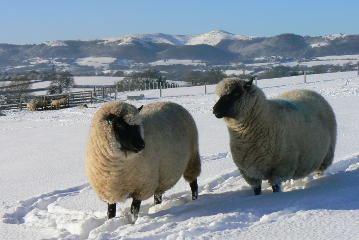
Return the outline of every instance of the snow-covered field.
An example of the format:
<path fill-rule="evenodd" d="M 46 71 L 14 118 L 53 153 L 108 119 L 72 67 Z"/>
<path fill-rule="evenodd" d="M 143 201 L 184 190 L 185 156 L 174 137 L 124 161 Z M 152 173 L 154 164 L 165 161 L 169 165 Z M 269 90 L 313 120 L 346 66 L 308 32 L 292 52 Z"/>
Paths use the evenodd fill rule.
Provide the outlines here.
<path fill-rule="evenodd" d="M 159 60 L 154 62 L 148 63 L 152 66 L 170 65 L 187 65 L 200 66 L 204 66 L 207 64 L 199 60 L 183 59 L 167 59 L 165 60 Z"/>
<path fill-rule="evenodd" d="M 116 61 L 116 58 L 110 57 L 87 57 L 85 58 L 80 58 L 76 61 L 78 65 L 84 66 L 88 66 L 98 68 L 108 68 L 109 64 L 110 64 Z"/>
<path fill-rule="evenodd" d="M 334 163 L 322 178 L 309 177 L 296 181 L 289 181 L 283 184 L 283 192 L 278 194 L 271 193 L 269 185 L 265 185 L 264 194 L 255 197 L 233 164 L 228 144 L 228 134 L 223 121 L 215 118 L 212 114 L 212 107 L 215 103 L 214 86 L 208 86 L 209 94 L 205 95 L 203 87 L 180 88 L 163 90 L 164 97 L 159 99 L 157 90 L 145 91 L 146 100 L 130 102 L 137 106 L 151 102 L 162 101 L 172 101 L 182 104 L 195 118 L 199 131 L 201 157 L 203 168 L 199 179 L 200 195 L 198 200 L 191 202 L 189 186 L 182 180 L 172 189 L 165 193 L 162 205 L 153 206 L 152 198 L 142 204 L 139 218 L 135 224 L 129 224 L 125 213 L 129 211 L 130 200 L 120 205 L 117 218 L 106 220 L 106 205 L 97 198 L 87 183 L 84 171 L 84 160 L 86 140 L 91 118 L 100 104 L 91 106 L 87 109 L 74 108 L 61 110 L 32 112 L 24 111 L 5 111 L 6 116 L 0 116 L 0 239 L 261 239 L 359 239 L 359 126 L 357 122 L 359 118 L 359 79 L 354 72 L 328 74 L 307 76 L 308 83 L 304 85 L 302 76 L 258 81 L 258 85 L 271 97 L 289 89 L 300 88 L 312 89 L 324 95 L 334 108 L 338 123 L 338 141 Z"/>
<path fill-rule="evenodd" d="M 305 66 L 310 67 L 324 65 L 337 65 L 342 66 L 348 64 L 353 65 L 357 65 L 359 61 L 359 55 L 339 55 L 335 56 L 327 56 L 314 58 L 313 60 L 309 61 L 303 61 L 281 62 L 283 63 L 275 62 L 269 62 L 271 61 L 254 63 L 249 64 L 245 64 L 246 66 L 251 67 L 262 67 L 266 66 L 270 67 L 277 66 L 281 65 L 290 67 L 299 66 Z M 257 60 L 263 60 L 263 58 L 257 58 Z"/>
<path fill-rule="evenodd" d="M 120 77 L 102 76 L 75 76 L 74 79 L 74 84 L 77 85 L 97 85 L 101 86 L 106 85 L 115 85 L 118 81 L 123 80 L 124 77 Z"/>

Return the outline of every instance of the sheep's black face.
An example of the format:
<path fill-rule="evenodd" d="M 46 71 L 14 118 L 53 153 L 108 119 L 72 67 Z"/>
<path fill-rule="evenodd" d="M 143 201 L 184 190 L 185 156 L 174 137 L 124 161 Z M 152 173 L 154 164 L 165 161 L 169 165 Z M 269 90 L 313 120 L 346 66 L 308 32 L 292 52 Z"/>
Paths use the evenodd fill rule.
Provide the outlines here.
<path fill-rule="evenodd" d="M 240 98 L 240 94 L 229 94 L 221 97 L 220 98 L 214 106 L 213 109 L 213 113 L 217 118 L 230 117 L 235 117 L 235 112 L 233 107 L 235 103 L 235 101 L 239 99 Z"/>
<path fill-rule="evenodd" d="M 112 125 L 116 140 L 120 143 L 121 147 L 121 150 L 125 151 L 129 151 L 137 153 L 145 148 L 145 143 L 141 135 L 141 127 L 138 125 L 131 125 L 129 124 L 121 117 L 116 116 L 111 114 L 106 119 L 108 123 Z"/>
<path fill-rule="evenodd" d="M 228 117 L 229 118 L 234 118 L 237 116 L 238 112 L 237 106 L 240 102 L 242 97 L 249 92 L 250 92 L 252 84 L 254 78 L 253 77 L 250 81 L 246 82 L 242 85 L 238 85 L 228 94 L 221 96 L 220 98 L 214 106 L 213 109 L 213 114 L 218 118 Z"/>

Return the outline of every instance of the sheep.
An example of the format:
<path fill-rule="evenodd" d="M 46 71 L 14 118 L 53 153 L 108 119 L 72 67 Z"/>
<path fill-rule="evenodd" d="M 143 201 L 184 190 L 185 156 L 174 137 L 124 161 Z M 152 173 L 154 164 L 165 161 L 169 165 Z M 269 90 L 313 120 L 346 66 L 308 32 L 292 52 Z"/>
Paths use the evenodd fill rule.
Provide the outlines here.
<path fill-rule="evenodd" d="M 32 99 L 31 101 L 26 104 L 27 109 L 30 111 L 36 111 L 37 109 L 37 101 L 36 99 Z"/>
<path fill-rule="evenodd" d="M 51 101 L 51 108 L 56 109 L 60 109 L 60 105 L 61 107 L 59 99 L 55 99 Z"/>
<path fill-rule="evenodd" d="M 54 109 L 60 109 L 62 105 L 67 106 L 68 104 L 68 98 L 66 97 L 62 97 L 64 98 L 56 99 L 52 100 L 51 103 L 51 107 Z"/>
<path fill-rule="evenodd" d="M 273 192 L 281 192 L 281 182 L 291 179 L 296 179 L 304 177 L 314 172 L 321 174 L 330 166 L 333 160 L 336 142 L 337 130 L 336 118 L 331 107 L 323 97 L 315 92 L 307 90 L 295 90 L 286 92 L 275 99 L 267 100 L 262 90 L 252 84 L 253 80 L 247 81 L 231 78 L 220 81 L 216 88 L 216 93 L 220 98 L 213 108 L 213 114 L 218 118 L 223 118 L 229 131 L 230 139 L 230 147 L 233 159 L 247 183 L 253 187 L 255 195 L 261 194 L 261 180 L 268 180 L 272 187 Z"/>
<path fill-rule="evenodd" d="M 138 109 L 134 106 L 124 102 L 112 102 L 106 103 L 96 112 L 93 118 L 88 141 L 86 163 L 86 171 L 90 184 L 101 200 L 108 204 L 107 215 L 109 219 L 116 216 L 116 203 L 132 197 L 131 214 L 134 222 L 137 218 L 141 202 L 153 195 L 155 204 L 160 204 L 162 200 L 162 194 L 176 184 L 181 175 L 190 183 L 193 201 L 198 198 L 198 189 L 197 178 L 200 174 L 201 168 L 198 145 L 198 135 L 195 123 L 191 115 L 184 108 L 177 104 L 169 102 L 152 103 Z"/>
<path fill-rule="evenodd" d="M 46 99 L 31 99 L 33 100 L 29 100 L 31 101 L 27 103 L 27 106 L 26 104 L 28 110 L 33 111 L 37 111 L 40 107 L 43 110 L 47 108 L 48 102 Z"/>
<path fill-rule="evenodd" d="M 37 108 L 42 108 L 40 109 L 45 110 L 47 107 L 49 103 L 47 99 L 43 98 L 45 99 L 38 99 L 37 102 Z"/>

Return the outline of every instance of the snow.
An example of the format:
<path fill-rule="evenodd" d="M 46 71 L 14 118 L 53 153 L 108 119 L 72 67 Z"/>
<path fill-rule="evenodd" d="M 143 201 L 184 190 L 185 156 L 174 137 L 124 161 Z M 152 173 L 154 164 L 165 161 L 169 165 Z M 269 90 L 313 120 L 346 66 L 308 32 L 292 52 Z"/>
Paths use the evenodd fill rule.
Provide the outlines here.
<path fill-rule="evenodd" d="M 337 33 L 333 34 L 326 35 L 322 38 L 329 40 L 334 40 L 344 38 L 348 35 L 340 33 Z"/>
<path fill-rule="evenodd" d="M 116 58 L 110 57 L 87 57 L 85 58 L 78 58 L 76 61 L 77 64 L 83 66 L 88 66 L 96 68 L 108 68 L 109 64 L 110 64 L 116 61 Z"/>
<path fill-rule="evenodd" d="M 168 59 L 164 60 L 159 60 L 154 62 L 148 63 L 152 66 L 169 65 L 187 65 L 200 66 L 204 66 L 207 64 L 200 60 L 182 59 Z"/>
<path fill-rule="evenodd" d="M 175 187 L 164 194 L 164 202 L 154 207 L 152 199 L 143 202 L 138 220 L 135 224 L 130 224 L 128 217 L 130 201 L 118 204 L 118 217 L 106 221 L 106 205 L 100 201 L 88 185 L 84 171 L 85 148 L 91 118 L 101 104 L 90 105 L 88 109 L 72 108 L 59 110 L 31 112 L 27 111 L 3 111 L 7 116 L 0 116 L 0 190 L 1 194 L 0 209 L 0 239 L 263 239 L 357 239 L 359 235 L 359 185 L 359 127 L 357 123 L 359 108 L 355 105 L 359 100 L 359 79 L 356 72 L 307 75 L 308 84 L 303 84 L 303 76 L 259 80 L 258 84 L 270 98 L 285 91 L 296 88 L 312 89 L 322 94 L 332 105 L 337 117 L 338 125 L 338 140 L 334 163 L 323 177 L 309 176 L 300 180 L 283 182 L 283 193 L 273 194 L 268 184 L 264 182 L 264 190 L 262 195 L 256 197 L 233 163 L 228 144 L 228 134 L 223 120 L 217 119 L 212 115 L 212 108 L 217 98 L 213 93 L 215 86 L 207 86 L 208 95 L 204 95 L 204 86 L 163 89 L 163 99 L 159 98 L 159 90 L 150 90 L 142 92 L 147 97 L 143 100 L 129 102 L 137 106 L 158 101 L 172 101 L 180 104 L 190 111 L 198 125 L 200 149 L 202 164 L 202 173 L 199 179 L 200 193 L 199 200 L 191 201 L 188 183 L 181 179 Z M 127 93 L 122 93 L 119 98 L 126 99 Z"/>
<path fill-rule="evenodd" d="M 322 60 L 359 60 L 359 55 L 332 55 L 334 56 L 328 56 L 318 57 L 315 59 Z"/>
<path fill-rule="evenodd" d="M 120 37 L 110 38 L 104 39 L 104 42 L 101 42 L 101 44 L 116 43 L 118 43 L 118 45 L 125 45 L 132 44 L 134 40 L 135 41 L 151 42 L 158 43 L 163 43 L 173 45 L 184 45 L 185 42 L 187 37 L 183 35 L 174 35 L 159 33 L 155 33 L 153 34 L 139 34 L 125 35 Z"/>
<path fill-rule="evenodd" d="M 245 40 L 249 40 L 253 38 L 249 36 L 237 35 L 227 32 L 220 30 L 216 30 L 218 31 L 211 31 L 207 33 L 192 36 L 187 42 L 186 45 L 194 45 L 205 44 L 214 46 L 221 42 L 222 40 L 229 39 Z"/>
<path fill-rule="evenodd" d="M 59 47 L 68 46 L 64 41 L 56 40 L 54 41 L 47 41 L 43 43 L 46 45 L 52 47 Z"/>
<path fill-rule="evenodd" d="M 225 75 L 226 74 L 228 76 L 234 75 L 237 76 L 244 74 L 242 73 L 249 74 L 254 71 L 247 70 L 243 71 L 243 69 L 228 69 L 230 70 L 225 70 L 223 71 Z"/>
<path fill-rule="evenodd" d="M 315 48 L 327 46 L 330 44 L 327 42 L 316 42 L 318 43 L 314 43 L 310 45 L 312 48 Z"/>
<path fill-rule="evenodd" d="M 95 85 L 100 86 L 109 85 L 113 85 L 117 83 L 119 81 L 123 80 L 124 77 L 120 77 L 102 76 L 75 76 L 74 79 L 74 84 L 77 85 Z"/>
<path fill-rule="evenodd" d="M 235 34 L 230 33 L 222 30 L 215 30 L 207 33 L 190 35 L 175 35 L 159 33 L 147 34 L 135 34 L 125 35 L 118 37 L 108 38 L 104 39 L 98 44 L 105 44 L 114 43 L 120 45 L 127 45 L 134 44 L 134 42 L 138 42 L 142 44 L 145 44 L 149 42 L 157 43 L 161 43 L 173 45 L 192 45 L 205 44 L 215 46 L 221 41 L 226 39 L 249 40 L 253 39 L 254 37 Z"/>

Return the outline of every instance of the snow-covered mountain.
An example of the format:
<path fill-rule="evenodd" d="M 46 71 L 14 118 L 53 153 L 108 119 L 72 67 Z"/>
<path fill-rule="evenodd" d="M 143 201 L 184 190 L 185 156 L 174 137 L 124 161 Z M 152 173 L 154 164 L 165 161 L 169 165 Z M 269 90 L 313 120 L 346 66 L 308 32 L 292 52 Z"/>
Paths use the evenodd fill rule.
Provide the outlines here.
<path fill-rule="evenodd" d="M 112 43 L 110 44 L 127 45 L 134 44 L 138 42 L 148 42 L 157 43 L 162 44 L 160 43 L 175 45 L 182 45 L 186 44 L 187 40 L 189 37 L 185 35 L 174 35 L 159 33 L 155 33 L 153 34 L 135 34 L 120 36 L 121 37 L 107 38 L 103 39 L 99 44 L 107 44 Z"/>
<path fill-rule="evenodd" d="M 230 33 L 222 30 L 217 30 L 201 34 L 187 35 L 178 35 L 161 33 L 139 34 L 132 34 L 111 38 L 84 41 L 78 40 L 49 41 L 39 44 L 18 45 L 12 44 L 0 44 L 0 71 L 21 71 L 45 69 L 54 63 L 54 58 L 61 65 L 80 72 L 87 71 L 91 66 L 82 64 L 78 59 L 113 59 L 112 63 L 106 63 L 106 67 L 113 70 L 122 68 L 123 63 L 131 63 L 148 64 L 152 62 L 163 61 L 170 59 L 192 61 L 204 62 L 208 65 L 223 65 L 235 62 L 251 62 L 258 58 L 270 58 L 274 56 L 279 59 L 286 59 L 292 61 L 307 59 L 308 60 L 318 57 L 338 55 L 350 55 L 359 54 L 359 35 L 335 34 L 311 37 L 288 33 L 270 37 L 253 37 Z M 30 63 L 30 59 L 44 59 L 36 66 Z M 49 62 L 47 67 L 45 61 Z"/>
<path fill-rule="evenodd" d="M 186 43 L 186 45 L 194 45 L 205 44 L 214 46 L 218 44 L 222 41 L 225 40 L 250 40 L 254 38 L 254 37 L 233 34 L 225 31 L 219 30 L 217 31 L 211 31 L 207 33 L 196 35 L 191 36 Z"/>
<path fill-rule="evenodd" d="M 222 30 L 214 30 L 216 31 L 211 31 L 207 33 L 191 35 L 173 35 L 160 33 L 150 34 L 136 34 L 120 36 L 121 37 L 109 38 L 103 39 L 102 43 L 106 44 L 111 43 L 116 43 L 120 45 L 133 44 L 137 42 L 144 42 L 161 43 L 175 45 L 197 45 L 204 44 L 214 46 L 224 40 L 250 40 L 254 37 L 233 34 Z"/>

